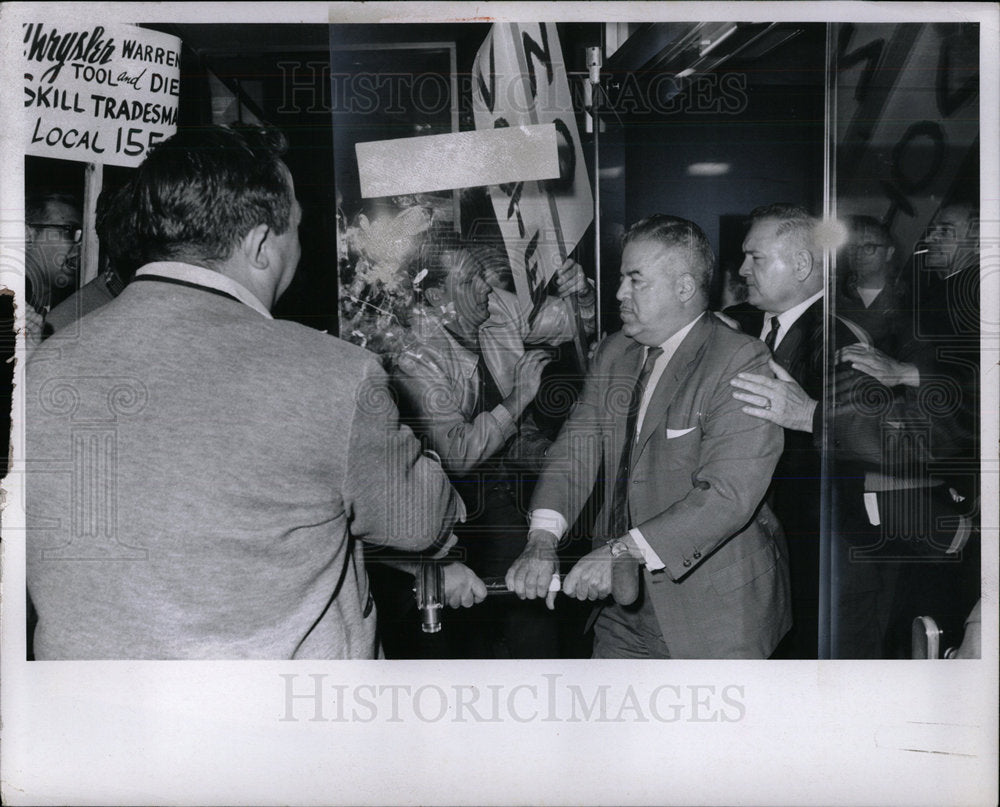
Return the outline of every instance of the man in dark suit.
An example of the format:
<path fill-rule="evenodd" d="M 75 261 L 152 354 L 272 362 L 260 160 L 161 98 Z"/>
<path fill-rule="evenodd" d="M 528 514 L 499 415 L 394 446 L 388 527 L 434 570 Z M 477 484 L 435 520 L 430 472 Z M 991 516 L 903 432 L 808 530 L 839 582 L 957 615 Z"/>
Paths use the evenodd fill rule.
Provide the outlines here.
<path fill-rule="evenodd" d="M 760 339 L 771 349 L 776 380 L 738 379 L 733 384 L 742 390 L 733 396 L 750 405 L 744 409 L 785 427 L 785 448 L 775 472 L 768 499 L 783 526 L 787 538 L 791 568 L 793 627 L 777 654 L 786 658 L 818 658 L 821 482 L 821 456 L 817 447 L 823 382 L 823 305 L 824 283 L 821 255 L 815 244 L 815 220 L 801 207 L 785 204 L 774 204 L 752 210 L 749 229 L 743 244 L 744 260 L 739 272 L 748 287 L 748 300 L 724 312 L 737 321 L 744 332 Z"/>
<path fill-rule="evenodd" d="M 508 587 L 524 598 L 547 597 L 552 608 L 551 578 L 556 569 L 556 544 L 581 511 L 597 481 L 604 499 L 593 533 L 595 548 L 572 568 L 564 583 L 564 593 L 582 600 L 600 600 L 610 593 L 617 563 L 643 565 L 638 598 L 633 604 L 607 603 L 596 618 L 594 657 L 687 658 L 768 658 L 790 625 L 787 563 L 779 524 L 762 500 L 782 447 L 781 429 L 741 413 L 728 382 L 742 371 L 767 374 L 768 353 L 759 340 L 734 331 L 705 312 L 714 256 L 702 231 L 690 221 L 659 214 L 635 224 L 625 237 L 619 291 L 623 330 L 607 338 L 598 349 L 580 399 L 554 445 L 533 498 L 528 546 L 506 575 Z"/>

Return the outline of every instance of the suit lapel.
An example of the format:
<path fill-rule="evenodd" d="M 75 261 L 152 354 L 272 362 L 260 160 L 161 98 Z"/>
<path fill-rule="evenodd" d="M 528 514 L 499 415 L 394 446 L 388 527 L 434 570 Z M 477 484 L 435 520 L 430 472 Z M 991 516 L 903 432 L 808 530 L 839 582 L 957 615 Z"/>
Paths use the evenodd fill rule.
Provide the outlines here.
<path fill-rule="evenodd" d="M 625 349 L 620 364 L 611 368 L 615 382 L 628 383 L 632 387 L 635 383 L 641 370 L 644 356 L 643 345 L 629 339 L 629 343 Z"/>
<path fill-rule="evenodd" d="M 697 365 L 697 361 L 711 333 L 714 316 L 706 311 L 683 340 L 669 361 L 654 390 L 645 414 L 633 456 L 638 456 L 652 434 L 662 422 L 678 390 L 682 388 L 693 370 Z"/>
<path fill-rule="evenodd" d="M 630 395 L 641 370 L 644 356 L 644 351 L 642 345 L 630 339 L 621 356 L 620 360 L 613 363 L 609 369 L 609 394 L 613 394 L 616 387 L 620 387 L 625 395 Z M 613 418 L 615 434 L 619 440 L 625 435 L 626 417 L 617 417 Z M 623 411 L 627 411 L 630 397 L 624 399 L 625 406 Z"/>
<path fill-rule="evenodd" d="M 735 320 L 739 324 L 741 331 L 748 335 L 759 339 L 763 327 L 764 317 L 764 312 L 752 306 L 748 303 L 741 303 L 725 310 L 723 313 Z"/>
<path fill-rule="evenodd" d="M 810 306 L 793 324 L 774 352 L 774 359 L 803 387 L 807 387 L 807 376 L 809 371 L 811 344 L 817 336 L 817 330 L 821 339 L 822 334 L 818 327 L 822 319 L 823 300 L 821 298 Z"/>

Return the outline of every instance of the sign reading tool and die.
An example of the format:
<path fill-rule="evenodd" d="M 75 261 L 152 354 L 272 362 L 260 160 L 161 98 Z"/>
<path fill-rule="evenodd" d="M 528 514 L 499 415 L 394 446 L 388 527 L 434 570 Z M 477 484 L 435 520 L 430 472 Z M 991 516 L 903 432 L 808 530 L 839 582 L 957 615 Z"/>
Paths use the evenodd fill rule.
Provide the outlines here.
<path fill-rule="evenodd" d="M 173 36 L 128 25 L 75 25 L 32 23 L 23 25 L 24 105 L 27 118 L 27 153 L 54 158 L 132 167 L 142 162 L 151 146 L 176 132 L 180 84 L 180 40 Z"/>

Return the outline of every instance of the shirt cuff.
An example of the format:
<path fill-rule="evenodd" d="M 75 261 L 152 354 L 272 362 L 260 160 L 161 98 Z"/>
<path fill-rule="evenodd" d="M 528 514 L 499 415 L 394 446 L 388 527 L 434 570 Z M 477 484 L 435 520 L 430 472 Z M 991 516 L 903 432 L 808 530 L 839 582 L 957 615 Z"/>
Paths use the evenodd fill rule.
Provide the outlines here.
<path fill-rule="evenodd" d="M 665 565 L 660 558 L 644 538 L 638 528 L 633 528 L 629 530 L 629 534 L 643 556 L 646 568 L 650 572 L 664 569 Z"/>
<path fill-rule="evenodd" d="M 515 422 L 508 411 L 502 404 L 499 404 L 491 410 L 491 414 L 497 422 L 501 430 L 502 435 L 505 441 L 513 437 L 517 432 L 517 427 Z"/>
<path fill-rule="evenodd" d="M 557 539 L 561 539 L 568 528 L 568 524 L 565 518 L 557 511 L 540 508 L 532 511 L 530 515 L 529 532 L 538 529 L 547 531 L 555 535 Z"/>

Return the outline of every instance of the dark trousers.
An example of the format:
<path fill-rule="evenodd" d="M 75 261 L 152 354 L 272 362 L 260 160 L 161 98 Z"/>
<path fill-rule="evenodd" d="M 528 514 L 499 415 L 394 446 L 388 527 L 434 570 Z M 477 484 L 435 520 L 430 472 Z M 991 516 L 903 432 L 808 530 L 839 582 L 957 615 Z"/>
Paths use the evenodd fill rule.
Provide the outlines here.
<path fill-rule="evenodd" d="M 672 657 L 665 642 L 652 604 L 643 590 L 638 600 L 630 606 L 622 606 L 614 601 L 602 608 L 594 624 L 593 658 L 641 658 L 666 659 Z"/>
<path fill-rule="evenodd" d="M 790 587 L 790 600 L 793 622 L 792 627 L 779 644 L 772 657 L 779 659 L 818 659 L 818 645 L 820 610 L 820 544 L 818 503 L 802 501 L 797 509 L 786 509 L 786 514 L 777 513 L 785 533 L 789 563 Z"/>

